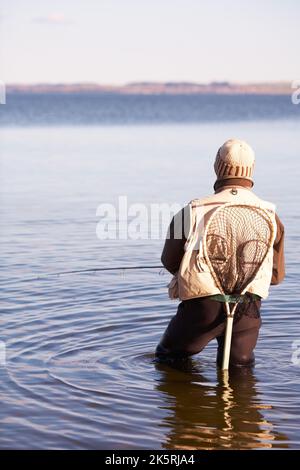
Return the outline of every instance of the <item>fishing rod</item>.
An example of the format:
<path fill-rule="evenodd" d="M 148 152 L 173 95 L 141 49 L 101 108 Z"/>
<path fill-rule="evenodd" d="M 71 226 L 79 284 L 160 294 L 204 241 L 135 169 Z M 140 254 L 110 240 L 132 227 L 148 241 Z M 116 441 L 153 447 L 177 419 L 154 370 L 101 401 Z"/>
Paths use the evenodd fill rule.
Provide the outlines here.
<path fill-rule="evenodd" d="M 147 265 L 143 266 L 124 266 L 110 267 L 96 268 L 92 268 L 77 270 L 62 271 L 49 273 L 42 273 L 31 278 L 19 279 L 23 282 L 27 282 L 41 279 L 49 277 L 58 277 L 66 275 L 81 274 L 94 273 L 98 272 L 111 271 L 126 271 L 130 270 L 149 269 L 164 269 L 163 265 Z"/>
<path fill-rule="evenodd" d="M 105 271 L 116 271 L 143 269 L 161 269 L 164 267 L 161 265 L 151 265 L 149 266 L 128 266 L 124 267 L 124 266 L 113 267 L 93 268 L 78 270 L 63 271 L 54 273 L 45 273 L 45 275 L 52 276 L 57 276 L 71 274 L 83 273 Z"/>

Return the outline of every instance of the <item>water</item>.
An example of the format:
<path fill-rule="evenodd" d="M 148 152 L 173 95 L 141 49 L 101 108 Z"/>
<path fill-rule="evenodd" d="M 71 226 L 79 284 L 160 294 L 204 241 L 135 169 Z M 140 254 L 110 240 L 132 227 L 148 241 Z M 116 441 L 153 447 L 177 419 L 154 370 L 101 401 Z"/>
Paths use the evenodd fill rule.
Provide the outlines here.
<path fill-rule="evenodd" d="M 226 97 L 218 103 L 202 97 L 208 109 L 206 122 L 200 109 L 196 120 L 184 119 L 179 107 L 177 123 L 172 117 L 162 119 L 167 101 L 153 105 L 147 96 L 151 119 L 133 117 L 128 126 L 124 117 L 128 112 L 122 97 L 117 106 L 122 110 L 120 119 L 113 120 L 114 108 L 105 124 L 98 117 L 93 121 L 86 117 L 91 111 L 84 108 L 80 119 L 62 109 L 41 113 L 36 99 L 14 97 L 14 105 L 0 108 L 2 126 L 0 130 L 1 172 L 1 324 L 0 337 L 2 349 L 0 372 L 0 448 L 101 449 L 153 449 L 300 448 L 299 383 L 300 364 L 295 341 L 300 341 L 299 326 L 299 183 L 300 171 L 299 106 L 287 111 L 286 97 L 253 99 L 250 120 L 243 99 Z M 97 207 L 101 202 L 117 202 L 118 195 L 128 195 L 129 203 L 178 202 L 183 204 L 192 198 L 210 193 L 213 180 L 212 161 L 218 145 L 231 136 L 246 138 L 257 152 L 256 193 L 275 202 L 286 229 L 287 278 L 282 285 L 273 287 L 262 309 L 263 325 L 256 351 L 257 364 L 254 370 L 232 375 L 227 384 L 215 367 L 216 343 L 212 344 L 185 369 L 177 370 L 153 363 L 153 351 L 171 316 L 175 313 L 176 303 L 168 300 L 166 290 L 169 275 L 155 270 L 87 274 L 25 280 L 39 274 L 74 269 L 125 265 L 159 264 L 163 240 L 100 240 L 96 237 Z M 225 115 L 228 103 L 237 109 L 236 120 Z M 73 109 L 82 109 L 73 96 Z M 6 364 L 3 355 L 4 344 L 6 348 Z M 22 99 L 28 100 L 24 110 Z"/>
<path fill-rule="evenodd" d="M 151 124 L 166 123 L 181 123 L 239 121 L 240 120 L 255 121 L 268 119 L 277 120 L 299 118 L 299 107 L 291 104 L 291 96 L 287 95 L 278 96 L 266 95 L 144 95 L 127 95 L 84 93 L 72 94 L 61 94 L 57 93 L 47 94 L 42 93 L 32 94 L 9 94 L 5 110 L 0 113 L 0 125 L 26 126 L 39 125 L 87 125 L 132 124 L 147 123 Z"/>

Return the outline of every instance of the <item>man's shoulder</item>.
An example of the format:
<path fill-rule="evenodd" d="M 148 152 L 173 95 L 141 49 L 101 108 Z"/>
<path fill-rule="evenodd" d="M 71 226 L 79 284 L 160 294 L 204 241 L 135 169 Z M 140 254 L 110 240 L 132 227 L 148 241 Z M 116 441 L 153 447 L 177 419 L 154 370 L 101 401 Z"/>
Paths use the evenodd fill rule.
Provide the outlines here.
<path fill-rule="evenodd" d="M 215 194 L 213 193 L 204 197 L 200 197 L 192 199 L 187 205 L 186 207 L 193 207 L 191 208 L 197 207 L 203 205 L 208 202 L 215 197 Z"/>
<path fill-rule="evenodd" d="M 204 197 L 196 198 L 191 200 L 184 209 L 191 208 L 196 208 L 200 206 L 217 203 L 218 202 L 222 203 L 227 202 L 233 202 L 233 198 L 228 196 L 229 189 L 225 191 L 213 193 Z M 242 188 L 242 193 L 239 198 L 245 203 L 262 205 L 266 209 L 273 211 L 271 212 L 276 212 L 276 205 L 269 201 L 261 198 L 254 192 L 247 189 Z"/>
<path fill-rule="evenodd" d="M 257 195 L 256 193 L 252 192 L 253 195 L 257 201 L 261 204 L 267 209 L 272 210 L 274 212 L 276 212 L 276 205 L 268 200 L 266 200 Z"/>

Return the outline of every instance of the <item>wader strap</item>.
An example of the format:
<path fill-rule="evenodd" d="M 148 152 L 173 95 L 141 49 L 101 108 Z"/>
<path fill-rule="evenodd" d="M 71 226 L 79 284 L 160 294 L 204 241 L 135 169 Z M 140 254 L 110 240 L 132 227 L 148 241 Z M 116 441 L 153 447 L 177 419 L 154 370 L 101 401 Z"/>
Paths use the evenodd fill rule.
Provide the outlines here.
<path fill-rule="evenodd" d="M 247 294 L 241 295 L 237 295 L 231 294 L 227 295 L 217 294 L 209 297 L 212 301 L 213 300 L 220 302 L 235 303 L 233 304 L 240 303 L 254 301 L 261 300 L 261 297 L 255 294 L 251 294 L 247 293 Z"/>

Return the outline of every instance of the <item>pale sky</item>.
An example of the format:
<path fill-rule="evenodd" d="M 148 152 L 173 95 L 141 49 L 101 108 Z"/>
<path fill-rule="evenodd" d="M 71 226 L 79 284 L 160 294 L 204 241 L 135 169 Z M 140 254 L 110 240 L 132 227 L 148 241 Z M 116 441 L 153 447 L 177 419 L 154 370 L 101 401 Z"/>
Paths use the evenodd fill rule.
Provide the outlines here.
<path fill-rule="evenodd" d="M 300 31 L 300 0 L 110 0 L 1 0 L 0 21 L 0 58 L 1 62 L 0 79 L 6 83 L 73 82 L 96 82 L 102 84 L 120 84 L 135 81 L 190 81 L 199 82 L 222 81 L 247 82 L 289 80 L 300 79 L 300 58 L 299 53 Z"/>

